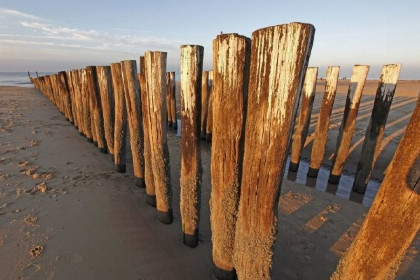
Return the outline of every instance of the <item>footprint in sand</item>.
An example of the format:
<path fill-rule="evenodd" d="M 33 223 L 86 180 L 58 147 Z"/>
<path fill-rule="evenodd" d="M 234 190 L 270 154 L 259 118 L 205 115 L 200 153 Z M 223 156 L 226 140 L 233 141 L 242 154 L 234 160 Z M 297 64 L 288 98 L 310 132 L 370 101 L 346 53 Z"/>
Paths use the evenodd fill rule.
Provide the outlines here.
<path fill-rule="evenodd" d="M 30 140 L 30 145 L 31 147 L 38 146 L 39 146 L 40 141 L 38 140 Z"/>
<path fill-rule="evenodd" d="M 34 258 L 40 256 L 42 253 L 44 249 L 43 250 L 43 246 L 39 245 L 38 245 L 36 246 L 35 246 L 29 251 L 30 255 Z"/>
<path fill-rule="evenodd" d="M 28 214 L 27 218 L 26 216 L 24 220 L 27 224 L 34 226 L 36 226 L 38 223 L 38 217 L 30 214 L 29 216 Z"/>

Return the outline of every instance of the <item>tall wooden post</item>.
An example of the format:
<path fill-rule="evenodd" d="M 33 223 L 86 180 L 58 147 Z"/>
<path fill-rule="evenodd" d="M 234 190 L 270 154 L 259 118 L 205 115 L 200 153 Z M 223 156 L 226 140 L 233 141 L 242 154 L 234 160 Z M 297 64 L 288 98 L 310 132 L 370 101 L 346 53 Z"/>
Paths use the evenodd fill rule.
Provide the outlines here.
<path fill-rule="evenodd" d="M 364 221 L 360 230 L 345 256 L 341 260 L 331 279 L 336 280 L 389 279 L 394 279 L 400 263 L 405 253 L 420 229 L 420 213 L 419 209 L 420 201 L 420 132 L 419 128 L 420 118 L 420 100 L 419 100 L 403 137 L 389 166 L 383 182 Z"/>
<path fill-rule="evenodd" d="M 165 114 L 166 92 L 165 80 L 166 68 L 166 62 L 167 52 L 153 52 L 149 51 L 145 53 L 145 71 L 147 88 L 146 90 L 149 97 L 147 100 L 149 113 L 152 113 L 150 117 L 149 130 L 144 132 L 149 134 L 149 139 L 151 147 L 151 154 L 154 183 L 156 195 L 156 204 L 158 212 L 158 219 L 165 224 L 169 224 L 173 221 L 172 198 L 172 190 L 170 178 L 169 152 L 167 143 L 166 128 L 166 118 Z"/>
<path fill-rule="evenodd" d="M 90 98 L 90 102 L 91 114 L 93 122 L 92 125 L 94 140 L 97 141 L 97 145 L 101 152 L 105 153 L 107 152 L 103 121 L 101 104 L 97 76 L 96 68 L 97 67 L 93 66 L 86 67 L 86 71 L 88 82 L 88 87 Z"/>
<path fill-rule="evenodd" d="M 246 37 L 235 34 L 224 34 L 216 37 L 213 41 L 213 72 L 214 76 L 213 85 L 213 132 L 211 162 L 211 181 L 210 216 L 212 235 L 213 276 L 217 279 L 236 279 L 236 274 L 233 262 L 233 253 L 236 219 L 239 201 L 240 181 L 242 173 L 244 131 L 247 98 L 248 92 L 251 40 Z"/>
<path fill-rule="evenodd" d="M 206 139 L 206 131 L 207 127 L 206 127 L 208 111 L 209 95 L 209 71 L 203 71 L 202 77 L 201 92 L 202 93 L 201 98 L 201 139 Z"/>
<path fill-rule="evenodd" d="M 175 77 L 175 72 L 167 72 L 166 75 L 166 103 L 167 123 L 170 128 L 172 128 L 177 129 L 176 110 L 175 92 L 176 88 Z"/>
<path fill-rule="evenodd" d="M 336 150 L 332 162 L 332 166 L 328 182 L 332 184 L 338 184 L 340 180 L 344 164 L 348 156 L 350 147 L 356 124 L 356 119 L 364 86 L 369 69 L 369 66 L 363 65 L 354 65 L 353 71 L 348 91 L 343 119 L 339 130 L 339 134 L 337 139 Z"/>
<path fill-rule="evenodd" d="M 62 71 L 61 70 L 58 74 L 60 85 L 60 89 L 62 93 L 63 97 L 65 114 L 70 123 L 74 124 L 74 122 L 72 106 L 71 94 L 67 78 L 66 72 Z"/>
<path fill-rule="evenodd" d="M 152 115 L 149 111 L 149 106 L 148 108 L 149 100 L 149 96 L 147 93 L 147 86 L 145 74 L 145 65 L 144 56 L 140 56 L 140 72 L 138 75 L 141 99 L 141 108 L 143 125 L 144 137 L 144 171 L 147 197 L 146 202 L 149 206 L 156 207 L 156 196 L 154 182 L 153 172 L 152 168 L 151 149 L 150 139 L 148 131 L 151 131 L 150 126 L 150 120 Z"/>
<path fill-rule="evenodd" d="M 307 175 L 309 177 L 316 178 L 322 163 L 325 152 L 325 148 L 327 140 L 329 128 L 329 124 L 332 110 L 335 98 L 340 67 L 338 66 L 329 66 L 327 70 L 325 89 L 319 115 L 318 117 L 314 140 L 312 147 L 311 153 L 310 166 Z"/>
<path fill-rule="evenodd" d="M 139 89 L 139 84 L 137 78 L 137 68 L 135 59 L 121 62 L 122 68 L 123 80 L 129 129 L 130 131 L 130 141 L 133 163 L 134 175 L 136 179 L 136 185 L 143 188 L 145 187 L 144 172 L 144 162 L 143 147 L 144 143 L 141 110 L 141 103 Z"/>
<path fill-rule="evenodd" d="M 82 94 L 83 114 L 84 130 L 85 128 L 84 134 L 89 142 L 93 142 L 92 128 L 91 123 L 91 114 L 89 102 L 89 96 L 88 83 L 87 78 L 86 69 L 81 69 L 81 73 Z"/>
<path fill-rule="evenodd" d="M 315 28 L 310 24 L 296 23 L 290 23 L 261 29 L 253 32 L 252 37 L 249 90 L 246 122 L 243 167 L 240 198 L 235 237 L 234 254 L 234 265 L 239 279 L 270 279 L 270 270 L 272 263 L 272 249 L 275 239 L 278 202 L 291 133 L 297 109 L 297 103 L 303 82 L 312 46 Z"/>
<path fill-rule="evenodd" d="M 383 66 L 379 81 L 374 104 L 370 121 L 366 131 L 365 139 L 362 148 L 353 185 L 353 191 L 360 193 L 365 193 L 369 181 L 377 158 L 378 157 L 388 115 L 392 102 L 401 66 L 400 64 L 392 64 Z"/>
<path fill-rule="evenodd" d="M 97 71 L 101 104 L 103 117 L 103 122 L 105 137 L 106 142 L 108 150 L 113 157 L 114 154 L 114 117 L 115 113 L 114 102 L 114 97 L 112 85 L 111 69 L 110 66 L 96 66 Z"/>
<path fill-rule="evenodd" d="M 213 117 L 213 101 L 212 97 L 213 81 L 213 71 L 209 71 L 208 91 L 208 104 L 207 109 L 206 128 L 206 140 L 207 142 L 211 142 L 212 135 Z"/>
<path fill-rule="evenodd" d="M 73 73 L 74 75 L 73 79 L 73 83 L 75 86 L 77 99 L 76 97 L 76 105 L 78 114 L 79 130 L 79 134 L 85 136 L 85 132 L 84 113 L 83 101 L 82 84 L 82 72 L 80 69 L 76 69 Z"/>
<path fill-rule="evenodd" d="M 76 103 L 76 99 L 77 99 L 75 86 L 73 84 L 72 71 L 66 71 L 65 74 L 67 82 L 68 88 L 70 94 L 71 108 L 73 119 L 73 123 L 76 129 L 78 129 L 78 120 Z"/>
<path fill-rule="evenodd" d="M 122 68 L 120 63 L 112 63 L 111 66 L 111 72 L 113 88 L 114 96 L 115 108 L 114 131 L 114 162 L 116 171 L 122 173 L 126 172 L 126 149 L 127 127 L 127 115 L 125 98 L 124 89 L 122 78 Z"/>
<path fill-rule="evenodd" d="M 291 153 L 290 160 L 289 170 L 295 173 L 298 169 L 302 151 L 304 146 L 309 129 L 310 120 L 316 91 L 316 84 L 318 71 L 318 67 L 309 67 L 306 72 L 305 79 L 303 87 L 303 93 L 301 99 L 300 111 L 296 129 L 292 137 Z"/>
<path fill-rule="evenodd" d="M 181 50 L 181 120 L 182 124 L 181 129 L 181 167 L 180 190 L 180 207 L 183 235 L 183 241 L 187 246 L 196 247 L 198 243 L 200 213 L 201 199 L 201 186 L 202 172 L 200 142 L 201 92 L 201 83 L 204 47 L 196 45 L 182 45 Z"/>

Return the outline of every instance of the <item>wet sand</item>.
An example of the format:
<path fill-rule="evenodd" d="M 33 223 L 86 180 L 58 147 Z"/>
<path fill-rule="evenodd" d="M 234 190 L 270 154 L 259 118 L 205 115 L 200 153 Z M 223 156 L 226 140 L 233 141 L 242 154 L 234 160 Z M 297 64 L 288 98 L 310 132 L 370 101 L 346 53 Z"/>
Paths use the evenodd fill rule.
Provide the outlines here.
<path fill-rule="evenodd" d="M 126 174 L 116 173 L 110 156 L 100 153 L 97 147 L 87 142 L 53 105 L 34 88 L 0 87 L 0 270 L 4 279 L 139 279 L 147 280 L 164 279 L 211 279 L 211 240 L 209 224 L 210 160 L 210 144 L 202 143 L 203 174 L 202 197 L 202 218 L 200 222 L 200 242 L 197 248 L 192 249 L 182 244 L 182 234 L 179 210 L 180 140 L 173 131 L 168 133 L 172 183 L 174 191 L 174 224 L 164 225 L 157 220 L 156 210 L 147 205 L 145 191 L 136 187 L 130 160 Z M 309 188 L 285 179 L 282 188 L 282 194 L 279 205 L 279 221 L 273 269 L 273 279 L 327 279 L 334 270 L 338 260 L 354 238 L 368 208 L 360 204 L 340 198 L 313 188 Z M 420 238 L 418 235 L 402 264 L 397 279 L 420 279 Z M 401 118 L 409 105 L 402 105 L 402 111 L 394 117 Z"/>

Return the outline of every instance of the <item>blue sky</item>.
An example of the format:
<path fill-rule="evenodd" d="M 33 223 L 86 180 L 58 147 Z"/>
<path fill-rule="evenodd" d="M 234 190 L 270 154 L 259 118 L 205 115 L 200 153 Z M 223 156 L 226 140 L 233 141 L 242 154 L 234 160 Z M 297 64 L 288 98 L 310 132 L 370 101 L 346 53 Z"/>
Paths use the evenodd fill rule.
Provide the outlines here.
<path fill-rule="evenodd" d="M 26 1 L 22 0 L 0 0 L 0 71 L 58 71 L 84 67 L 88 65 L 107 65 L 113 62 L 129 59 L 136 59 L 147 50 L 168 51 L 167 70 L 179 72 L 180 45 L 185 44 L 196 44 L 204 46 L 204 69 L 212 69 L 211 59 L 212 41 L 221 31 L 225 33 L 237 33 L 250 37 L 254 30 L 268 26 L 296 21 L 311 23 L 316 27 L 315 38 L 309 65 L 320 67 L 319 76 L 325 76 L 326 66 L 333 65 L 341 66 L 340 76 L 350 76 L 353 64 L 366 64 L 371 66 L 369 77 L 374 78 L 379 76 L 382 65 L 392 63 L 402 63 L 401 79 L 420 79 L 420 26 L 418 16 L 420 1 L 414 0 L 391 1 L 387 0 L 319 1 L 300 0 L 284 1 L 253 0 L 231 1 L 214 0 L 210 1 L 153 1 L 135 0 L 103 1 L 73 0 L 69 1 L 51 0 Z"/>

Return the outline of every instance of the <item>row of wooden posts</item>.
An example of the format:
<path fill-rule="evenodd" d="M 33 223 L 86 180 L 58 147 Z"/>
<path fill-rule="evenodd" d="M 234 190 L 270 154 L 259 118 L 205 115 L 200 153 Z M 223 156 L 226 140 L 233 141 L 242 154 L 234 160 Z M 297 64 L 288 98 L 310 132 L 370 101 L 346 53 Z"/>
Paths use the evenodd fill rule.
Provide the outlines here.
<path fill-rule="evenodd" d="M 202 171 L 200 153 L 200 139 L 203 134 L 203 118 L 212 121 L 211 185 L 210 214 L 212 237 L 213 274 L 218 279 L 270 279 L 274 243 L 277 224 L 277 207 L 285 165 L 301 92 L 306 92 L 315 78 L 304 82 L 315 30 L 311 24 L 292 23 L 260 29 L 252 33 L 252 39 L 236 34 L 221 34 L 213 42 L 213 72 L 210 102 L 212 108 L 206 117 L 202 117 L 202 97 L 208 93 L 208 74 L 203 74 L 203 47 L 195 45 L 181 45 L 181 145 L 180 208 L 184 243 L 192 248 L 198 245 Z M 166 111 L 172 115 L 172 102 L 167 110 L 167 88 L 173 96 L 173 74 L 166 75 L 166 52 L 147 52 L 140 59 L 140 73 L 136 75 L 136 61 L 114 63 L 109 67 L 90 67 L 32 79 L 34 85 L 53 101 L 82 134 L 96 143 L 102 151 L 108 150 L 113 156 L 117 171 L 125 172 L 125 144 L 128 124 L 135 176 L 139 186 L 146 188 L 147 203 L 157 208 L 159 219 L 165 223 L 172 223 L 172 193 L 169 164 L 169 155 L 166 137 Z M 334 275 L 335 279 L 354 279 L 355 271 L 362 276 L 356 279 L 371 279 L 388 272 L 397 264 L 393 258 L 388 262 L 378 261 L 383 255 L 401 258 L 419 229 L 420 216 L 416 208 L 419 204 L 418 169 L 411 171 L 419 164 L 420 136 L 416 125 L 420 120 L 420 109 L 418 105 L 382 186 L 376 198 L 355 242 Z M 345 113 L 350 117 L 357 102 L 354 94 L 349 94 L 351 103 Z M 404 233 L 394 231 L 402 220 L 407 224 Z M 368 254 L 369 258 L 362 258 L 363 251 L 379 251 L 385 254 Z M 318 122 L 324 123 L 331 110 L 327 108 Z M 415 144 L 407 159 L 407 141 Z M 352 92 L 360 89 L 356 79 L 350 86 Z M 302 108 L 298 125 L 306 122 Z M 382 224 L 384 214 L 392 213 L 392 217 Z M 369 238 L 376 238 L 375 248 L 371 246 Z M 337 72 L 327 76 L 338 77 L 338 70 L 330 69 Z M 398 241 L 398 247 L 392 246 L 395 237 Z M 396 175 L 399 179 L 397 186 L 393 185 Z M 172 126 L 177 125 L 171 117 Z M 415 191 L 413 198 L 407 196 Z M 410 174 L 410 180 L 405 179 Z"/>

